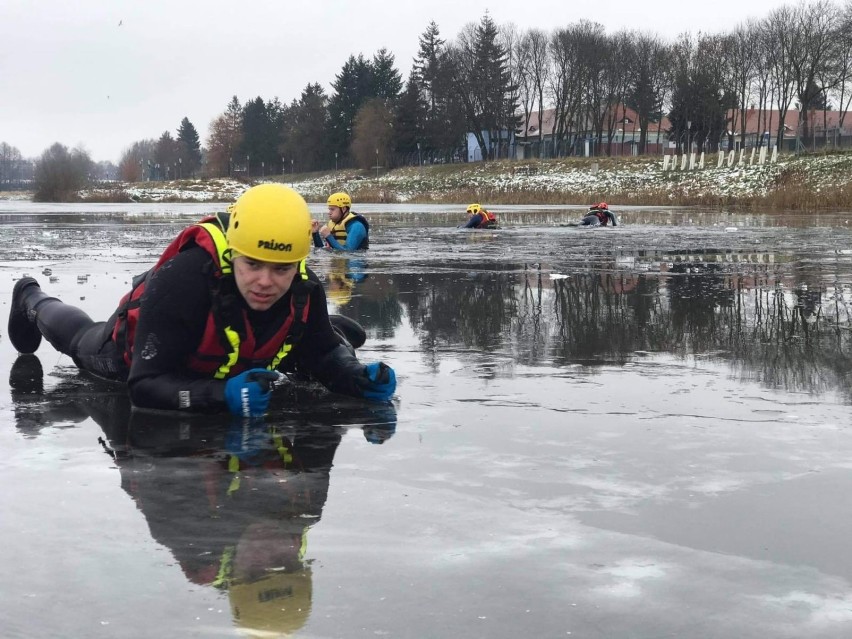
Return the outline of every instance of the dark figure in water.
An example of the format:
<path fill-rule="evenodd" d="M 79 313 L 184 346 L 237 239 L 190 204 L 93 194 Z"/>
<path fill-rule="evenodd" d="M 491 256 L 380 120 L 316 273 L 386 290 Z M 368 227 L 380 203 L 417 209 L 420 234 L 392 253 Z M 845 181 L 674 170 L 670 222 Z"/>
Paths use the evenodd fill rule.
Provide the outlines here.
<path fill-rule="evenodd" d="M 467 223 L 459 226 L 461 228 L 492 229 L 497 227 L 497 219 L 495 215 L 484 208 L 477 202 L 468 206 L 466 210 L 469 217 Z"/>
<path fill-rule="evenodd" d="M 617 220 L 614 213 L 610 211 L 606 202 L 601 202 L 591 206 L 589 212 L 581 219 L 580 226 L 606 226 L 610 221 L 613 226 L 617 226 Z"/>

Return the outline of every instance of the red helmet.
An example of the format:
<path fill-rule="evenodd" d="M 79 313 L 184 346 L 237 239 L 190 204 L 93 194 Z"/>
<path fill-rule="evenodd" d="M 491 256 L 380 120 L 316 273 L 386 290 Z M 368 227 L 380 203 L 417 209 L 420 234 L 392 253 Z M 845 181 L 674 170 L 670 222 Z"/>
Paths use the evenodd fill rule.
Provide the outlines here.
<path fill-rule="evenodd" d="M 597 204 L 597 208 L 603 210 L 608 210 L 608 206 L 606 202 L 599 202 L 601 203 Z"/>

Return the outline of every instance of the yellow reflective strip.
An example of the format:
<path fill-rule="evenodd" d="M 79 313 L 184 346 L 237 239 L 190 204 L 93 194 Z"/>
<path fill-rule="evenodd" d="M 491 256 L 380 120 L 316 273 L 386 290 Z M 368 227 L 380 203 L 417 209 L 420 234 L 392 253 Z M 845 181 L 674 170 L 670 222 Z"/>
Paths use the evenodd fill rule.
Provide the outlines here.
<path fill-rule="evenodd" d="M 288 356 L 293 344 L 285 342 L 274 357 L 271 362 L 267 367 L 268 370 L 273 370 L 277 369 L 282 360 Z M 308 280 L 309 278 L 307 273 L 306 260 L 301 260 L 298 267 L 301 280 Z M 301 321 L 300 318 L 295 318 L 294 316 L 293 321 Z"/>
<path fill-rule="evenodd" d="M 240 486 L 240 475 L 236 474 L 230 483 L 226 493 L 229 497 L 235 492 L 239 490 Z"/>
<path fill-rule="evenodd" d="M 225 548 L 220 559 L 220 564 L 218 572 L 212 584 L 215 588 L 227 588 L 229 584 L 232 571 L 232 564 L 235 551 L 235 547 L 231 546 Z"/>
<path fill-rule="evenodd" d="M 235 455 L 230 455 L 228 462 L 228 470 L 234 474 L 234 475 L 227 490 L 227 495 L 230 496 L 240 488 L 240 477 L 239 473 L 240 465 L 240 459 Z"/>
<path fill-rule="evenodd" d="M 306 552 L 307 546 L 307 532 L 308 528 L 306 527 L 303 531 L 301 538 L 301 544 L 298 556 L 299 561 L 303 561 Z"/>
<path fill-rule="evenodd" d="M 285 342 L 282 346 L 269 365 L 267 370 L 275 370 L 283 359 L 286 358 L 292 348 L 291 344 Z"/>
<path fill-rule="evenodd" d="M 230 370 L 238 360 L 240 344 L 240 338 L 238 333 L 229 326 L 223 329 L 227 339 L 232 348 L 232 352 L 228 356 L 227 361 L 220 366 L 214 375 L 214 379 L 224 379 Z"/>
<path fill-rule="evenodd" d="M 274 435 L 273 440 L 274 444 L 279 455 L 285 465 L 291 463 L 293 460 L 292 454 L 280 435 Z"/>
<path fill-rule="evenodd" d="M 211 222 L 204 222 L 197 224 L 208 232 L 215 245 L 219 259 L 220 268 L 223 274 L 229 274 L 231 271 L 230 261 L 224 259 L 224 255 L 228 248 L 226 236 L 220 226 Z"/>
<path fill-rule="evenodd" d="M 230 455 L 228 462 L 228 468 L 229 472 L 235 473 L 239 471 L 240 464 L 238 456 Z"/>

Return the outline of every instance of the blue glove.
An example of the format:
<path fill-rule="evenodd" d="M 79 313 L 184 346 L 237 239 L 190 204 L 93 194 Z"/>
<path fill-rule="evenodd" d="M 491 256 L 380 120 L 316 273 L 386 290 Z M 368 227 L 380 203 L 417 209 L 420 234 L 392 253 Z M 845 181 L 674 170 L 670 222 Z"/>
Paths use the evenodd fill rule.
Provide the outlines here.
<path fill-rule="evenodd" d="M 260 368 L 256 368 L 244 372 L 228 380 L 225 387 L 225 398 L 228 408 L 232 414 L 245 417 L 263 416 L 270 402 L 272 385 L 281 377 L 278 372 Z"/>
<path fill-rule="evenodd" d="M 358 381 L 364 398 L 373 401 L 381 402 L 389 400 L 395 391 L 396 387 L 396 379 L 394 370 L 382 362 L 367 364 L 364 371 L 365 377 Z"/>
<path fill-rule="evenodd" d="M 396 430 L 397 422 L 397 416 L 395 407 L 391 402 L 385 403 L 372 403 L 364 408 L 369 412 L 365 415 L 368 421 L 362 428 L 363 433 L 367 441 L 373 444 L 382 444 L 393 436 Z"/>

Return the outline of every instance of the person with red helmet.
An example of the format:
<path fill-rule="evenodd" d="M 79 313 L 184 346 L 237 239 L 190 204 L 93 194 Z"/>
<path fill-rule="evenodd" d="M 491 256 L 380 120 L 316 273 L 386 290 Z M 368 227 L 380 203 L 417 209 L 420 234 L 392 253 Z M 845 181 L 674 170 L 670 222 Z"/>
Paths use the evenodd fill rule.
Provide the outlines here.
<path fill-rule="evenodd" d="M 609 208 L 607 202 L 602 202 L 590 206 L 589 211 L 582 219 L 580 223 L 581 226 L 606 226 L 610 221 L 613 226 L 617 226 L 617 220 L 615 215 Z"/>

